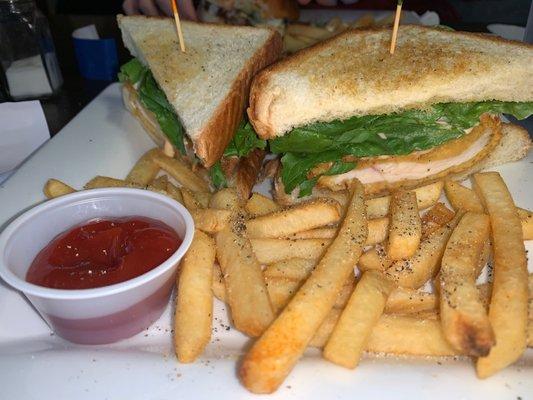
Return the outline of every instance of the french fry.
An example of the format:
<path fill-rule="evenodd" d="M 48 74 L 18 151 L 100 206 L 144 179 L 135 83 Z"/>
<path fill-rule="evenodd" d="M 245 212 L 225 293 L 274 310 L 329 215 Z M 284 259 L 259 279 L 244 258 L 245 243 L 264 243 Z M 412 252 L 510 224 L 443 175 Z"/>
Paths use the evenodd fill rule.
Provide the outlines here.
<path fill-rule="evenodd" d="M 477 373 L 480 378 L 485 378 L 508 366 L 519 358 L 526 348 L 527 312 L 528 305 L 527 268 L 526 254 L 523 241 L 521 224 L 512 198 L 501 176 L 497 172 L 476 173 L 473 179 L 475 191 L 482 201 L 489 215 L 491 224 L 494 265 L 492 294 L 489 312 L 489 317 L 496 339 L 496 344 L 492 347 L 488 356 L 479 358 L 477 362 Z"/>
<path fill-rule="evenodd" d="M 420 243 L 421 233 L 421 222 L 418 209 L 416 193 L 407 191 L 397 191 L 391 194 L 390 211 L 390 220 L 387 250 L 388 257 L 393 260 L 397 260 L 411 257 L 416 251 Z"/>
<path fill-rule="evenodd" d="M 366 13 L 352 23 L 351 26 L 353 28 L 367 28 L 371 27 L 375 24 L 375 20 L 373 14 L 371 13 Z"/>
<path fill-rule="evenodd" d="M 293 258 L 301 258 L 315 260 L 319 258 L 325 251 L 327 247 L 331 242 L 331 239 L 303 239 L 299 240 L 266 238 L 264 239 L 250 239 L 254 252 L 261 264 L 269 264 Z"/>
<path fill-rule="evenodd" d="M 442 332 L 438 318 L 432 318 L 420 319 L 413 316 L 388 315 L 384 313 L 379 321 L 374 327 L 366 345 L 366 350 L 370 352 L 400 355 L 429 356 L 446 356 L 459 355 L 460 353 L 451 346 L 446 340 Z"/>
<path fill-rule="evenodd" d="M 198 210 L 203 208 L 200 202 L 197 200 L 192 191 L 184 187 L 183 186 L 180 190 L 182 195 L 183 201 L 183 205 L 191 212 Z"/>
<path fill-rule="evenodd" d="M 333 228 L 318 228 L 305 231 L 301 232 L 295 233 L 286 238 L 294 240 L 301 239 L 329 239 L 334 238 L 337 232 L 337 228 L 335 227 Z"/>
<path fill-rule="evenodd" d="M 286 53 L 293 53 L 302 49 L 308 46 L 307 42 L 303 40 L 299 39 L 299 37 L 293 36 L 289 34 L 285 34 L 283 38 L 283 47 Z"/>
<path fill-rule="evenodd" d="M 214 240 L 197 229 L 190 248 L 183 258 L 180 269 L 176 302 L 174 330 L 175 351 L 179 361 L 183 363 L 193 362 L 203 351 L 211 338 L 213 302 L 212 284 L 213 280 L 213 268 L 216 252 Z"/>
<path fill-rule="evenodd" d="M 437 202 L 434 206 L 429 209 L 421 218 L 422 226 L 422 239 L 428 236 L 433 232 L 437 230 L 442 226 L 449 222 L 454 218 L 455 214 L 453 211 L 446 207 L 443 203 Z"/>
<path fill-rule="evenodd" d="M 368 219 L 368 235 L 366 243 L 367 247 L 368 246 L 374 245 L 385 241 L 388 235 L 389 229 L 389 218 L 385 217 L 380 218 Z"/>
<path fill-rule="evenodd" d="M 523 235 L 523 240 L 533 240 L 533 212 L 526 210 L 522 208 L 517 208 L 518 215 L 521 222 L 522 231 Z"/>
<path fill-rule="evenodd" d="M 450 180 L 446 180 L 445 183 L 444 188 L 446 196 L 451 205 L 455 210 L 462 209 L 466 211 L 470 211 L 480 213 L 484 213 L 484 208 L 476 192 L 464 186 L 457 182 Z"/>
<path fill-rule="evenodd" d="M 318 199 L 312 201 L 301 203 L 287 209 L 269 214 L 257 217 L 246 222 L 247 234 L 249 238 L 277 238 L 289 236 L 295 233 L 305 231 L 323 226 L 337 223 L 340 218 L 340 208 L 337 202 L 324 199 Z"/>
<path fill-rule="evenodd" d="M 428 208 L 435 204 L 438 200 L 441 194 L 444 184 L 441 180 L 434 183 L 413 189 L 416 194 L 418 207 L 421 210 Z M 367 210 L 367 216 L 369 219 L 385 217 L 389 214 L 390 196 L 385 196 L 366 200 Z"/>
<path fill-rule="evenodd" d="M 239 371 L 240 378 L 247 389 L 255 393 L 271 393 L 281 384 L 301 356 L 317 330 L 334 305 L 338 294 L 347 279 L 353 272 L 353 268 L 362 252 L 367 234 L 367 228 L 364 201 L 363 199 L 364 189 L 360 182 L 355 181 L 352 188 L 352 197 L 338 234 L 313 272 L 282 312 L 255 343 L 245 356 Z"/>
<path fill-rule="evenodd" d="M 427 311 L 435 312 L 438 308 L 438 297 L 433 293 L 426 292 L 419 290 L 402 288 L 398 287 L 391 292 L 387 300 L 385 308 L 385 313 L 394 314 L 414 314 Z"/>
<path fill-rule="evenodd" d="M 128 184 L 123 180 L 110 177 L 102 176 L 96 176 L 85 184 L 84 189 L 88 190 L 91 189 L 101 188 L 120 187 L 135 187 L 135 185 Z"/>
<path fill-rule="evenodd" d="M 323 351 L 323 357 L 336 364 L 349 368 L 355 368 L 358 364 L 369 337 L 384 310 L 387 299 L 394 286 L 382 272 L 376 271 L 368 271 L 363 274 L 339 319 Z"/>
<path fill-rule="evenodd" d="M 167 191 L 168 177 L 167 175 L 162 175 L 152 180 L 149 185 L 153 190 L 160 191 Z"/>
<path fill-rule="evenodd" d="M 208 209 L 196 209 L 190 211 L 192 216 L 195 223 L 195 227 L 204 232 L 212 234 L 219 232 L 227 226 L 230 222 L 231 217 L 232 213 L 228 210 L 214 209 L 206 208 Z"/>
<path fill-rule="evenodd" d="M 393 261 L 388 257 L 385 249 L 382 245 L 379 244 L 362 254 L 360 258 L 357 266 L 360 271 L 363 272 L 371 270 L 375 270 L 384 271 L 389 268 Z"/>
<path fill-rule="evenodd" d="M 529 304 L 528 309 L 529 307 L 528 313 L 527 320 L 528 318 L 527 329 L 527 346 L 529 347 L 533 347 L 533 274 L 529 274 L 528 284 L 529 290 L 529 297 L 528 302 Z"/>
<path fill-rule="evenodd" d="M 389 220 L 386 216 L 382 218 L 377 218 L 368 220 L 368 235 L 366 245 L 369 246 L 378 244 L 386 240 L 388 234 Z M 318 228 L 293 234 L 287 237 L 287 239 L 297 240 L 300 239 L 330 239 L 335 237 L 337 232 L 337 227 L 331 228 Z"/>
<path fill-rule="evenodd" d="M 479 213 L 467 212 L 452 233 L 448 242 L 442 259 L 439 277 L 440 301 L 440 314 L 442 327 L 445 337 L 452 346 L 464 354 L 478 357 L 487 355 L 494 344 L 494 336 L 488 316 L 479 296 L 475 282 L 477 277 L 476 273 L 485 245 L 489 239 L 490 224 L 488 215 Z"/>
<path fill-rule="evenodd" d="M 332 36 L 332 33 L 324 28 L 316 26 L 305 24 L 295 23 L 287 24 L 285 34 L 296 36 L 303 36 L 311 38 L 317 41 L 321 41 Z"/>
<path fill-rule="evenodd" d="M 245 209 L 252 218 L 272 213 L 281 210 L 281 207 L 274 201 L 265 196 L 258 193 L 253 193 L 249 200 L 246 202 Z"/>
<path fill-rule="evenodd" d="M 231 188 L 226 188 L 216 192 L 210 199 L 209 204 L 210 208 L 234 211 L 239 209 L 241 205 L 239 197 L 235 189 Z"/>
<path fill-rule="evenodd" d="M 265 278 L 277 278 L 301 281 L 306 279 L 314 269 L 318 260 L 298 258 L 292 258 L 290 259 L 284 260 L 268 265 L 264 271 Z"/>
<path fill-rule="evenodd" d="M 463 212 L 458 212 L 453 220 L 430 235 L 421 242 L 420 246 L 414 255 L 410 258 L 393 262 L 386 272 L 387 276 L 395 282 L 399 286 L 409 288 L 419 288 L 426 282 L 435 275 L 440 265 L 440 262 L 445 249 L 446 244 L 453 230 L 462 216 Z"/>
<path fill-rule="evenodd" d="M 227 303 L 227 299 L 226 292 L 224 277 L 219 265 L 216 262 L 213 266 L 213 278 L 212 291 L 214 296 L 222 302 Z"/>
<path fill-rule="evenodd" d="M 442 333 L 439 320 L 435 318 L 420 319 L 413 316 L 391 315 L 383 314 L 373 328 L 365 347 L 365 351 L 378 354 L 403 355 L 426 356 L 431 357 L 460 355 L 457 350 L 450 346 Z M 338 309 L 333 309 L 324 321 L 309 344 L 310 346 L 321 348 L 327 343 L 342 311 Z"/>
<path fill-rule="evenodd" d="M 264 276 L 267 283 L 267 289 L 273 305 L 276 310 L 280 310 L 284 308 L 292 298 L 296 291 L 304 282 L 306 277 L 301 280 L 286 278 Z M 213 268 L 214 274 L 212 290 L 215 297 L 224 302 L 227 302 L 227 298 L 224 280 L 222 273 L 219 266 L 215 264 Z M 334 307 L 339 308 L 344 308 L 354 288 L 354 276 L 350 276 L 347 280 L 338 294 L 335 302 Z M 311 272 L 309 270 L 307 277 Z"/>
<path fill-rule="evenodd" d="M 154 158 L 155 164 L 166 172 L 184 187 L 193 192 L 209 192 L 209 187 L 208 183 L 192 171 L 190 167 L 182 161 L 176 158 L 170 158 L 159 152 Z"/>
<path fill-rule="evenodd" d="M 217 258 L 224 276 L 227 293 L 227 297 L 235 327 L 246 334 L 252 336 L 258 336 L 268 327 L 274 318 L 274 312 L 270 301 L 260 265 L 245 234 L 244 213 L 238 211 L 228 225 L 216 234 Z"/>
<path fill-rule="evenodd" d="M 167 181 L 167 186 L 166 190 L 169 196 L 178 202 L 182 204 L 183 204 L 183 197 L 181 192 L 179 188 L 177 188 L 174 184 L 169 181 L 168 183 Z"/>
<path fill-rule="evenodd" d="M 209 206 L 210 201 L 211 197 L 211 193 L 209 192 L 193 192 L 194 196 L 199 204 L 200 204 L 202 208 L 208 208 Z"/>
<path fill-rule="evenodd" d="M 50 199 L 76 192 L 76 190 L 63 182 L 56 179 L 49 179 L 44 186 L 43 191 L 46 197 Z"/>
<path fill-rule="evenodd" d="M 154 156 L 161 154 L 160 148 L 155 148 L 148 151 L 138 160 L 134 166 L 130 171 L 126 177 L 125 182 L 143 187 L 148 185 L 157 175 L 161 168 L 154 162 Z"/>
<path fill-rule="evenodd" d="M 467 211 L 484 212 L 484 209 L 481 200 L 474 190 L 468 188 L 454 181 L 447 181 L 445 186 L 446 194 L 451 205 L 456 209 L 461 208 Z M 533 240 L 533 214 L 531 211 L 517 207 L 518 214 L 521 224 L 523 235 L 523 240 Z"/>

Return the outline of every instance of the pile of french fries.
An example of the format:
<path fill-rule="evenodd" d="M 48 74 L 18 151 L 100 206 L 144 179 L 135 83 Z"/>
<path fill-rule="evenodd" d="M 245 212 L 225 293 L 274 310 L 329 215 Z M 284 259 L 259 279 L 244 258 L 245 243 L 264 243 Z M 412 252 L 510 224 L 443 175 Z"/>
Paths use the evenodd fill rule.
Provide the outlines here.
<path fill-rule="evenodd" d="M 278 388 L 308 347 L 319 347 L 326 360 L 347 368 L 356 368 L 364 353 L 439 357 L 468 356 L 475 358 L 477 375 L 481 378 L 490 376 L 516 361 L 528 346 L 533 346 L 533 328 L 531 304 L 533 277 L 528 275 L 524 240 L 533 239 L 533 213 L 516 207 L 501 176 L 493 171 L 473 175 L 473 190 L 453 181 L 439 181 L 407 191 L 401 190 L 379 198 L 366 198 L 361 184 L 355 180 L 348 190 L 337 192 L 323 191 L 321 197 L 284 208 L 269 198 L 255 192 L 250 199 L 240 199 L 233 188 L 212 192 L 208 183 L 187 164 L 154 148 L 141 157 L 125 179 L 98 176 L 87 182 L 85 189 L 120 186 L 143 188 L 165 194 L 183 204 L 192 213 L 196 226 L 195 238 L 180 267 L 175 315 L 175 349 L 179 362 L 193 362 L 201 355 L 212 337 L 213 296 L 228 304 L 234 327 L 248 336 L 257 338 L 240 363 L 239 376 L 245 387 L 255 393 L 271 393 Z M 50 179 L 43 190 L 50 198 L 73 192 L 73 188 L 58 180 Z M 476 280 L 489 262 L 493 269 L 493 281 L 477 286 Z M 443 189 L 451 208 L 439 202 Z M 422 290 L 429 283 L 434 283 L 435 292 Z"/>
<path fill-rule="evenodd" d="M 381 27 L 393 24 L 394 13 L 380 19 L 376 19 L 371 13 L 367 13 L 356 20 L 348 23 L 336 16 L 323 25 L 299 23 L 288 23 L 285 29 L 283 37 L 284 49 L 286 53 L 292 53 L 330 38 L 349 29 L 360 28 Z"/>

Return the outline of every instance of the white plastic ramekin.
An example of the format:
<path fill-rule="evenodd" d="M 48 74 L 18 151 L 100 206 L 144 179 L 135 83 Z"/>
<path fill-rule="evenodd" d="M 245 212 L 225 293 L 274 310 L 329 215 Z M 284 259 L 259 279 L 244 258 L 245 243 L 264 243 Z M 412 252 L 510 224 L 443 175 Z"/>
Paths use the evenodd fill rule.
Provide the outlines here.
<path fill-rule="evenodd" d="M 133 336 L 146 328 L 160 316 L 168 302 L 173 286 L 178 264 L 190 246 L 194 233 L 194 223 L 190 214 L 181 204 L 160 194 L 144 190 L 125 188 L 110 188 L 78 192 L 48 201 L 29 210 L 13 221 L 0 235 L 0 275 L 8 284 L 24 293 L 55 333 L 72 342 L 86 344 L 97 344 L 110 343 Z M 25 280 L 26 274 L 35 256 L 56 236 L 74 226 L 96 218 L 122 217 L 139 216 L 160 220 L 174 229 L 182 239 L 182 244 L 168 260 L 152 270 L 138 277 L 121 283 L 94 289 L 68 290 L 47 288 L 29 283 Z"/>

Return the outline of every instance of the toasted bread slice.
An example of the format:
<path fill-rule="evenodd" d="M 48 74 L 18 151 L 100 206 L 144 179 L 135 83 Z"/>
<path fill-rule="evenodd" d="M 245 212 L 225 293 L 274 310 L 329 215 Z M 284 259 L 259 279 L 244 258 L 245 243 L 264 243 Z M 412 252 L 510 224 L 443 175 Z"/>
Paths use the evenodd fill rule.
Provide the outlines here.
<path fill-rule="evenodd" d="M 463 180 L 474 173 L 489 168 L 503 164 L 520 160 L 526 156 L 531 146 L 531 140 L 526 130 L 518 125 L 507 123 L 501 123 L 501 137 L 498 143 L 482 160 L 473 164 L 465 164 L 465 168 L 457 171 L 452 171 L 447 176 L 455 180 Z M 365 191 L 370 194 L 374 195 L 387 193 L 388 190 L 399 188 L 409 188 L 431 182 L 431 181 L 440 178 L 442 176 L 428 175 L 427 177 L 413 181 L 408 179 L 399 181 L 385 187 L 374 184 L 365 185 Z M 318 187 L 314 187 L 312 196 L 298 198 L 298 188 L 291 194 L 285 193 L 281 179 L 277 178 L 274 183 L 274 197 L 277 202 L 285 206 L 314 197 L 321 197 L 321 192 L 325 189 Z"/>
<path fill-rule="evenodd" d="M 175 25 L 173 19 L 138 16 L 119 16 L 117 18 L 125 46 L 144 64 L 148 66 L 180 119 L 197 155 L 205 166 L 209 167 L 219 160 L 242 118 L 252 77 L 260 70 L 277 59 L 282 49 L 281 39 L 278 33 L 269 29 L 205 24 L 183 21 L 182 26 L 186 48 L 186 52 L 182 53 L 179 48 Z"/>
<path fill-rule="evenodd" d="M 390 29 L 364 30 L 350 30 L 310 48 L 301 51 L 264 70 L 254 78 L 250 94 L 249 117 L 259 136 L 266 138 L 281 136 L 295 127 L 320 121 L 330 121 L 359 115 L 386 114 L 412 108 L 423 108 L 435 103 L 446 102 L 468 102 L 488 100 L 515 101 L 533 101 L 533 75 L 530 68 L 533 63 L 533 46 L 480 34 L 457 32 L 434 28 L 406 25 L 399 28 L 397 47 L 394 55 L 389 55 Z"/>

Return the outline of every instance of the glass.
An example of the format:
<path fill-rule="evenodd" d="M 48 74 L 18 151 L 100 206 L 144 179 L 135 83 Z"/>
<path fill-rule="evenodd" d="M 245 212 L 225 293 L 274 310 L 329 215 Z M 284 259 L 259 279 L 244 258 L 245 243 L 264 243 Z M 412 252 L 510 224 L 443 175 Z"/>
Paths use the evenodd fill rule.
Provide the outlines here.
<path fill-rule="evenodd" d="M 57 60 L 54 46 L 47 19 L 38 9 L 32 0 L 0 0 L 0 78 L 5 97 L 10 100 L 19 100 L 49 97 L 58 91 L 63 81 Z"/>

